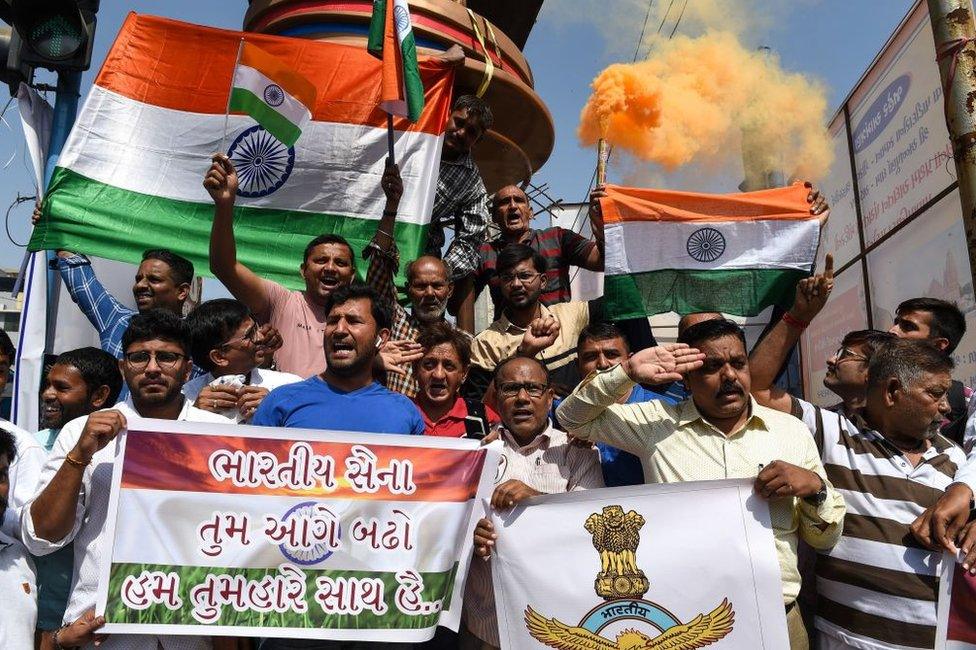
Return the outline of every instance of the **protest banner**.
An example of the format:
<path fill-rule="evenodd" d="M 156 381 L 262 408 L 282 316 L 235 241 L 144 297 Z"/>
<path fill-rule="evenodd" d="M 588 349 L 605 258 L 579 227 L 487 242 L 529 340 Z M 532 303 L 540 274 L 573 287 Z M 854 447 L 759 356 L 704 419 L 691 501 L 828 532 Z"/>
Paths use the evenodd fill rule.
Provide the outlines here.
<path fill-rule="evenodd" d="M 936 650 L 976 650 L 976 578 L 968 574 L 950 553 L 944 553 L 940 583 Z"/>
<path fill-rule="evenodd" d="M 580 648 L 701 648 L 716 642 L 722 649 L 779 650 L 789 647 L 780 575 L 767 502 L 755 494 L 750 479 L 650 485 L 576 492 L 533 498 L 507 513 L 492 515 L 498 537 L 492 563 L 501 648 Z"/>
<path fill-rule="evenodd" d="M 99 582 L 98 611 L 106 613 L 106 633 L 264 636 L 348 640 L 416 642 L 431 638 L 438 624 L 457 628 L 464 577 L 471 557 L 472 532 L 480 510 L 473 505 L 490 490 L 498 453 L 471 440 L 282 429 L 146 420 L 123 435 L 114 469 L 106 539 L 110 541 Z"/>

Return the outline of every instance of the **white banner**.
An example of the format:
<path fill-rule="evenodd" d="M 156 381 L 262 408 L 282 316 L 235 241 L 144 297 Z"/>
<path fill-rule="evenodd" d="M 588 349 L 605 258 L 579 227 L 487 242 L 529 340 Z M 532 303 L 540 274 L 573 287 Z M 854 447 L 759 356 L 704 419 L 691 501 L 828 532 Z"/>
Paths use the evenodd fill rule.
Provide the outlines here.
<path fill-rule="evenodd" d="M 767 502 L 754 494 L 752 480 L 739 479 L 612 488 L 538 497 L 492 519 L 498 536 L 492 564 L 501 647 L 514 649 L 551 647 L 588 649 L 608 648 L 698 648 L 715 643 L 723 649 L 782 650 L 789 647 L 781 582 Z"/>
<path fill-rule="evenodd" d="M 938 618 L 935 650 L 976 650 L 976 577 L 970 576 L 950 553 L 945 553 L 943 557 L 938 607 Z"/>

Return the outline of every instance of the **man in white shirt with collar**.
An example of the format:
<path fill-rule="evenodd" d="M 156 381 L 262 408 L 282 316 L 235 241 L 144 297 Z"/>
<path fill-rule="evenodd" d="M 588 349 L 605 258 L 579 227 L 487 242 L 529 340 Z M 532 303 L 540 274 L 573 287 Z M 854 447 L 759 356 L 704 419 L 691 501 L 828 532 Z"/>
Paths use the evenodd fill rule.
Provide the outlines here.
<path fill-rule="evenodd" d="M 248 422 L 266 395 L 277 387 L 301 381 L 298 375 L 259 368 L 257 357 L 258 347 L 262 342 L 260 329 L 247 307 L 239 301 L 231 299 L 214 299 L 201 304 L 186 317 L 192 363 L 208 372 L 187 382 L 183 387 L 183 394 L 194 407 L 223 416 L 230 422 Z"/>
<path fill-rule="evenodd" d="M 172 420 L 227 423 L 225 418 L 194 408 L 180 392 L 192 369 L 184 323 L 174 314 L 158 309 L 134 316 L 123 338 L 123 356 L 119 366 L 131 394 L 112 409 L 98 411 L 68 423 L 63 428 L 41 473 L 38 495 L 25 507 L 22 519 L 22 537 L 30 552 L 36 555 L 46 555 L 74 541 L 74 572 L 65 621 L 74 621 L 94 606 L 102 555 L 102 538 L 105 527 L 116 446 L 115 437 L 132 422 L 147 417 Z M 112 635 L 99 646 L 106 650 L 194 649 L 210 647 L 210 639 L 198 637 L 166 637 L 147 635 Z"/>

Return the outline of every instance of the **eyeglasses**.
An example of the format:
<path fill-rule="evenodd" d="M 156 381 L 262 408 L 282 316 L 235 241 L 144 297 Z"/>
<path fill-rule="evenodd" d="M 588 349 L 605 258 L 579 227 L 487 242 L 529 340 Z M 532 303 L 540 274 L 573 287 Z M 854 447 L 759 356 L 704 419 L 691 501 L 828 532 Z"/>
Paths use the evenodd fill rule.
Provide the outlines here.
<path fill-rule="evenodd" d="M 839 363 L 846 360 L 858 360 L 866 362 L 870 360 L 865 356 L 852 351 L 845 347 L 841 347 L 834 353 L 835 363 Z"/>
<path fill-rule="evenodd" d="M 536 272 L 532 272 L 522 271 L 524 272 L 512 273 L 508 273 L 500 274 L 499 277 L 500 281 L 504 284 L 510 284 L 516 279 L 523 284 L 526 284 L 533 281 L 543 274 Z"/>
<path fill-rule="evenodd" d="M 256 337 L 258 330 L 258 326 L 255 321 L 244 333 L 242 336 L 228 340 L 218 346 L 221 347 L 228 347 L 233 343 L 240 341 L 247 341 L 253 344 L 256 342 Z"/>
<path fill-rule="evenodd" d="M 123 355 L 126 362 L 136 370 L 142 370 L 148 365 L 151 359 L 155 359 L 156 364 L 161 368 L 170 370 L 175 368 L 179 364 L 181 360 L 188 358 L 186 355 L 178 353 L 166 351 L 158 351 L 154 352 L 146 351 L 135 351 L 126 353 Z"/>
<path fill-rule="evenodd" d="M 524 389 L 529 396 L 537 398 L 543 396 L 548 388 L 548 385 L 532 382 L 506 382 L 498 385 L 498 393 L 504 397 L 515 397 Z"/>

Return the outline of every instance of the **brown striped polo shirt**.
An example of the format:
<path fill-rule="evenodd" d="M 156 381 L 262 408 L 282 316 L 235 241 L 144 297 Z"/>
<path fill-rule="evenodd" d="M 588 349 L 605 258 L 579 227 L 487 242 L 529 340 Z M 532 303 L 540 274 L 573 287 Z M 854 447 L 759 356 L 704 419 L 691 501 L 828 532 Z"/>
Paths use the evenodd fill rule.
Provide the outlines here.
<path fill-rule="evenodd" d="M 818 599 L 816 627 L 821 632 L 852 647 L 868 650 L 898 648 L 932 648 L 935 644 L 937 602 L 941 552 L 931 552 L 920 545 L 911 534 L 910 524 L 938 499 L 952 481 L 958 467 L 966 461 L 962 449 L 938 434 L 916 467 L 878 432 L 857 425 L 842 415 L 793 398 L 793 414 L 803 420 L 815 437 L 829 480 L 845 499 L 847 510 L 842 537 L 834 548 L 819 552 L 816 568 Z"/>

